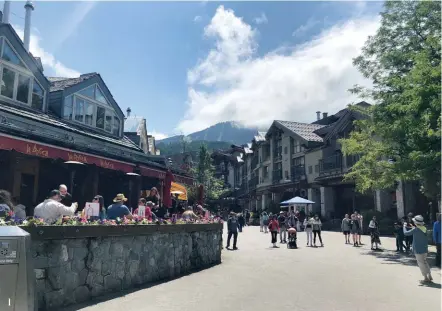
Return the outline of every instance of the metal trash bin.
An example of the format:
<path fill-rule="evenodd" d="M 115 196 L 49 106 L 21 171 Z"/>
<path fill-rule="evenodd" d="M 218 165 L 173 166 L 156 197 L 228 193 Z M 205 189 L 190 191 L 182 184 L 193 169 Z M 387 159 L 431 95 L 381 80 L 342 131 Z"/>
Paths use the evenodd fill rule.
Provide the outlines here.
<path fill-rule="evenodd" d="M 33 263 L 31 255 L 31 238 L 29 233 L 16 226 L 0 226 L 0 311 L 34 311 L 34 295 L 35 277 L 33 269 Z"/>

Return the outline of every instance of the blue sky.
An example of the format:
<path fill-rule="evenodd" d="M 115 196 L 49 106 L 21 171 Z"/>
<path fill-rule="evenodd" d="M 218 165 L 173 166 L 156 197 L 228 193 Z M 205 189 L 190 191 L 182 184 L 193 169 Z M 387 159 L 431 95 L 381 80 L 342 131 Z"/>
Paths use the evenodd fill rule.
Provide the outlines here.
<path fill-rule="evenodd" d="M 346 90 L 355 83 L 367 83 L 351 65 L 351 58 L 356 56 L 367 36 L 374 33 L 379 23 L 377 16 L 383 5 L 379 2 L 142 2 L 37 2 L 33 14 L 31 52 L 43 58 L 46 76 L 74 76 L 79 73 L 96 72 L 101 74 L 123 111 L 130 106 L 133 114 L 147 117 L 148 130 L 160 136 L 194 132 L 220 121 L 235 120 L 250 126 L 264 127 L 273 119 L 287 119 L 303 122 L 313 121 L 316 110 L 335 112 L 355 100 Z M 11 6 L 11 22 L 19 32 L 24 23 L 24 2 L 13 2 Z"/>

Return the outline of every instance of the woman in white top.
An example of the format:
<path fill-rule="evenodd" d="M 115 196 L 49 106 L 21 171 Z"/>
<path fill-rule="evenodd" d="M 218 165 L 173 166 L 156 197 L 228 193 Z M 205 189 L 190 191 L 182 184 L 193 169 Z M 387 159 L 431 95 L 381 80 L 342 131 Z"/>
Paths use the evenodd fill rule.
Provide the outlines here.
<path fill-rule="evenodd" d="M 304 220 L 303 225 L 304 226 L 307 237 L 307 246 L 313 247 L 313 239 L 312 234 L 313 230 L 312 225 L 312 219 L 307 216 L 306 216 Z"/>

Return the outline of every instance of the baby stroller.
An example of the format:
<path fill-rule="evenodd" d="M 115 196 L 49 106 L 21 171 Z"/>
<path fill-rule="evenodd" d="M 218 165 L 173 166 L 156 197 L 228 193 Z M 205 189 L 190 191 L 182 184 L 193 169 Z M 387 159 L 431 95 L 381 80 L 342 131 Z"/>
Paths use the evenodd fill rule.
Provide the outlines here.
<path fill-rule="evenodd" d="M 295 228 L 289 228 L 288 231 L 288 239 L 287 248 L 290 249 L 297 249 L 297 232 Z"/>

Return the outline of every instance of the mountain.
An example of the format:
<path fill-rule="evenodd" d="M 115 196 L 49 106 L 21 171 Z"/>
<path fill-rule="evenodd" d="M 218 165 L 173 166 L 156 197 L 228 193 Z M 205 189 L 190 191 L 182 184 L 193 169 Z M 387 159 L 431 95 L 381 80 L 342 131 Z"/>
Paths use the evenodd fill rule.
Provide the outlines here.
<path fill-rule="evenodd" d="M 250 142 L 258 130 L 257 128 L 248 128 L 243 126 L 236 122 L 232 121 L 218 123 L 203 130 L 187 135 L 190 141 L 196 141 L 227 142 L 233 144 L 241 145 Z M 176 135 L 156 142 L 160 143 L 174 143 L 182 141 L 184 135 Z"/>
<path fill-rule="evenodd" d="M 231 144 L 242 145 L 251 141 L 253 137 L 259 131 L 255 128 L 247 128 L 236 122 L 230 121 L 228 122 L 224 122 L 218 123 L 203 130 L 190 134 L 186 136 L 182 135 L 178 135 L 156 141 L 156 147 L 160 150 L 162 155 L 174 155 L 183 152 L 183 140 L 186 140 L 186 151 L 188 152 L 197 151 L 202 143 L 206 144 L 209 150 L 229 148 Z"/>

